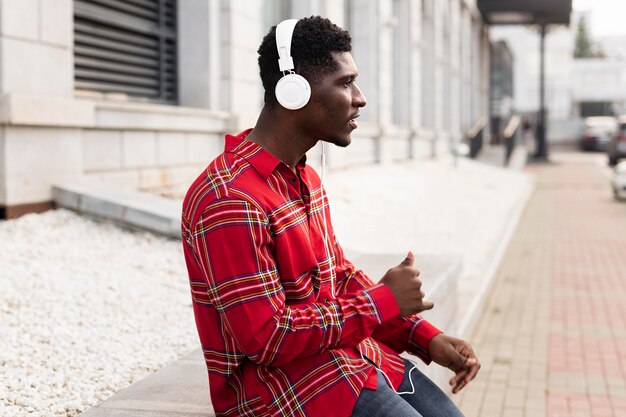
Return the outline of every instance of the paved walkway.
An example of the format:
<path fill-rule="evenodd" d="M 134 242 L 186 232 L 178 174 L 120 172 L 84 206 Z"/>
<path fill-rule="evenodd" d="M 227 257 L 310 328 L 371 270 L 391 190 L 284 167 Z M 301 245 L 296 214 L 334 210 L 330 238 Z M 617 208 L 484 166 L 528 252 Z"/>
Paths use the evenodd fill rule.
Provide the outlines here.
<path fill-rule="evenodd" d="M 626 203 L 613 201 L 604 155 L 553 151 L 551 164 L 530 165 L 527 170 L 536 176 L 537 186 L 498 271 L 492 292 L 475 332 L 471 339 L 483 364 L 480 376 L 456 400 L 467 417 L 626 417 Z"/>

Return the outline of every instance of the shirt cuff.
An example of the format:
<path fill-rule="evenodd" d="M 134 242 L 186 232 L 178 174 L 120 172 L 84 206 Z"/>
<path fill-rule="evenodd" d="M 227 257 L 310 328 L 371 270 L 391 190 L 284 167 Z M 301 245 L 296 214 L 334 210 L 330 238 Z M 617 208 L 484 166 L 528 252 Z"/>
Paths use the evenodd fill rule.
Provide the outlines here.
<path fill-rule="evenodd" d="M 365 294 L 371 301 L 376 311 L 379 318 L 379 324 L 400 315 L 400 311 L 394 296 L 389 287 L 383 284 L 379 284 L 364 290 Z"/>
<path fill-rule="evenodd" d="M 428 365 L 431 361 L 428 349 L 430 342 L 432 338 L 443 332 L 427 321 L 417 315 L 416 319 L 410 331 L 409 344 L 409 350 L 416 355 Z"/>

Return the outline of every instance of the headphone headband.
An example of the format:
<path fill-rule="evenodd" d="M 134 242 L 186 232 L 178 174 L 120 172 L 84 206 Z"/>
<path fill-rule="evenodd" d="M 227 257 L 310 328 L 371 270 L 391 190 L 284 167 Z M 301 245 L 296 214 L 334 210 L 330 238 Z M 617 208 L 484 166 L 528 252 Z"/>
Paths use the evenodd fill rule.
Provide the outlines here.
<path fill-rule="evenodd" d="M 279 58 L 279 67 L 282 72 L 295 69 L 290 50 L 293 32 L 298 19 L 289 19 L 281 22 L 276 26 L 276 42 Z"/>

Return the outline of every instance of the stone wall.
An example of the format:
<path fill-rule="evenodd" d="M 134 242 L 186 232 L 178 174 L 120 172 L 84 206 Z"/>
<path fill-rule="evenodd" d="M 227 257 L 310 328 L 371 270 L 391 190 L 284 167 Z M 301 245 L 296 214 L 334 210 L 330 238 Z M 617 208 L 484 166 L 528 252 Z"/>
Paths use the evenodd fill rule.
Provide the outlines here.
<path fill-rule="evenodd" d="M 137 103 L 119 95 L 74 90 L 73 0 L 0 0 L 0 206 L 7 217 L 50 206 L 52 184 L 87 175 L 140 187 L 158 187 L 174 181 L 188 181 L 222 149 L 224 132 L 234 133 L 252 126 L 262 105 L 262 87 L 258 77 L 256 48 L 268 28 L 263 8 L 268 4 L 261 0 L 186 0 L 178 3 L 179 105 Z M 426 158 L 450 153 L 474 122 L 487 113 L 488 45 L 485 28 L 473 0 L 383 0 L 374 2 L 363 0 L 281 0 L 289 5 L 293 16 L 271 16 L 269 20 L 322 14 L 350 30 L 353 38 L 353 54 L 360 70 L 359 85 L 368 99 L 350 150 L 327 148 L 329 168 L 414 158 Z"/>

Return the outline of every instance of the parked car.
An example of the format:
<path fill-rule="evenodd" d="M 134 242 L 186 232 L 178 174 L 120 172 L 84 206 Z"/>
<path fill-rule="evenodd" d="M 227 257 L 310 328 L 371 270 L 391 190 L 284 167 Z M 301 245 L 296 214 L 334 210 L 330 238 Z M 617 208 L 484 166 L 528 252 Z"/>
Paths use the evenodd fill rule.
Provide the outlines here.
<path fill-rule="evenodd" d="M 626 115 L 621 115 L 618 120 L 618 129 L 612 137 L 607 144 L 607 153 L 609 165 L 613 166 L 617 164 L 620 159 L 626 159 Z"/>
<path fill-rule="evenodd" d="M 605 150 L 610 139 L 615 133 L 617 130 L 617 122 L 616 118 L 607 116 L 595 116 L 585 118 L 581 141 L 580 144 L 581 149 L 585 151 L 603 151 Z"/>
<path fill-rule="evenodd" d="M 626 161 L 622 161 L 615 166 L 613 175 L 612 180 L 612 186 L 615 198 L 618 199 L 626 199 Z"/>

